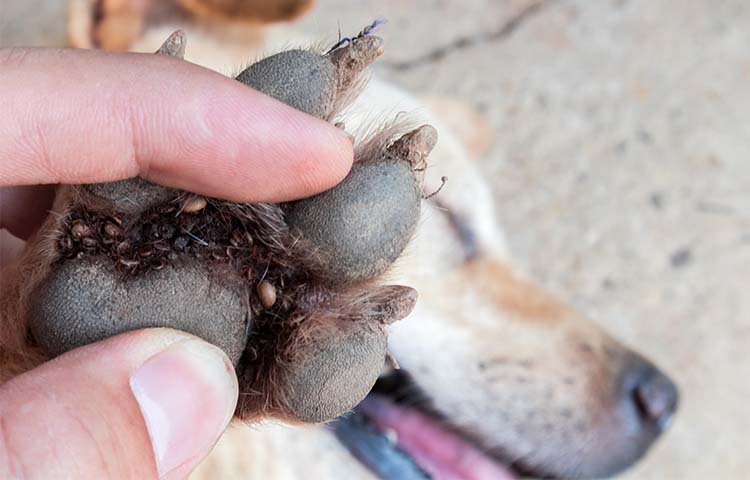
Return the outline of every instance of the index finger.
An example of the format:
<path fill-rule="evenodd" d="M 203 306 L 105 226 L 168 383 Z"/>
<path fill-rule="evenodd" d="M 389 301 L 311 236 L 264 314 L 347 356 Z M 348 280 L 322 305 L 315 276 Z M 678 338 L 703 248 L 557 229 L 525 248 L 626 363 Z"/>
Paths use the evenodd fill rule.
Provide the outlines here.
<path fill-rule="evenodd" d="M 157 55 L 62 49 L 20 49 L 0 49 L 0 168 L 0 186 L 58 183 L 95 183 L 140 176 L 157 183 L 234 201 L 279 201 L 305 197 L 332 187 L 345 176 L 352 163 L 352 143 L 344 133 L 326 122 L 297 111 L 238 82 L 211 71 L 177 59 Z"/>

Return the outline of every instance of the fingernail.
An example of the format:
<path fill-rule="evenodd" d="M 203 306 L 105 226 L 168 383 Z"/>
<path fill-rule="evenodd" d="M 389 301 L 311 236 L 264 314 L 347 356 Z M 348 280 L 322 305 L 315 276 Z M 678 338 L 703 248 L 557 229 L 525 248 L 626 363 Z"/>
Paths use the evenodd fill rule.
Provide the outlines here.
<path fill-rule="evenodd" d="M 219 348 L 202 341 L 192 339 L 176 343 L 149 359 L 137 369 L 130 379 L 131 389 L 138 403 L 150 437 L 160 478 L 179 468 L 195 464 L 207 454 L 231 420 L 236 404 L 238 393 L 237 379 L 233 368 L 226 356 Z"/>

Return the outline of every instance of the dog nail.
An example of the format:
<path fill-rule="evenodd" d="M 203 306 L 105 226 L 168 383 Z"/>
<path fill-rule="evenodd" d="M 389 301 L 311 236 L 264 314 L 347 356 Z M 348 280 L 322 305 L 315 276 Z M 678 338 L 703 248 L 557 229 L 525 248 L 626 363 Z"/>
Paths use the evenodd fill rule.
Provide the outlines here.
<path fill-rule="evenodd" d="M 396 370 L 400 370 L 400 366 L 398 362 L 395 358 L 390 351 L 386 351 L 386 359 L 389 364 Z"/>
<path fill-rule="evenodd" d="M 176 57 L 181 59 L 184 57 L 186 45 L 186 36 L 183 30 L 177 30 L 169 36 L 155 53 L 158 54 Z"/>

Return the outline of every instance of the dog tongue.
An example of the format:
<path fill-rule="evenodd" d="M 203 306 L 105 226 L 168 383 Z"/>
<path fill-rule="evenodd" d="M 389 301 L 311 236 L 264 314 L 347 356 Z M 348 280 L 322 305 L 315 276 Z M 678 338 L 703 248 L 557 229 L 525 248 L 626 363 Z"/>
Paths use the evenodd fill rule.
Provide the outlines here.
<path fill-rule="evenodd" d="M 414 409 L 400 406 L 384 398 L 370 394 L 357 408 L 364 413 L 384 432 L 393 431 L 397 435 L 396 445 L 411 456 L 434 480 L 478 480 L 482 479 L 511 480 L 516 478 L 509 470 L 457 435 L 449 431 L 432 418 Z"/>

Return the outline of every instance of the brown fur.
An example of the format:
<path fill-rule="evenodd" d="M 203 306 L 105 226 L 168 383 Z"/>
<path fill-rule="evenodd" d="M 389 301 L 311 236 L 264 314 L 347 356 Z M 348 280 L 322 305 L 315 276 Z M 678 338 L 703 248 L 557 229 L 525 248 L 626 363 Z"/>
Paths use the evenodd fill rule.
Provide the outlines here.
<path fill-rule="evenodd" d="M 476 258 L 465 264 L 456 274 L 457 278 L 454 282 L 464 282 L 473 284 L 486 301 L 494 304 L 501 310 L 529 320 L 540 322 L 553 322 L 558 321 L 571 313 L 570 307 L 564 304 L 531 282 L 520 277 L 509 265 L 484 258 Z"/>

